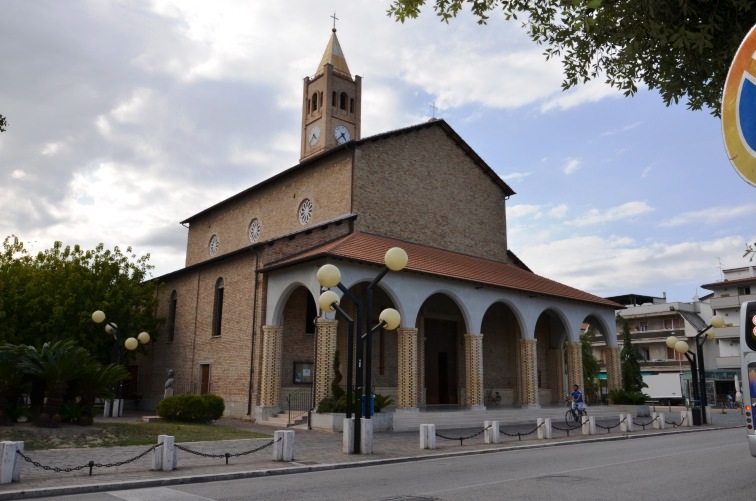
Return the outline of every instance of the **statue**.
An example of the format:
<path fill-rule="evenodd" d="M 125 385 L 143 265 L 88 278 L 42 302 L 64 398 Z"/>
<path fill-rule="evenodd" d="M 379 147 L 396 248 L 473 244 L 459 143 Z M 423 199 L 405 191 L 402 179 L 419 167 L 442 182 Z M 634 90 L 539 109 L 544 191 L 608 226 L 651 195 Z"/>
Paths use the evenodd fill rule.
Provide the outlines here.
<path fill-rule="evenodd" d="M 175 373 L 173 369 L 168 369 L 168 377 L 164 384 L 165 389 L 164 393 L 164 397 L 168 397 L 173 395 L 173 386 L 175 378 Z"/>

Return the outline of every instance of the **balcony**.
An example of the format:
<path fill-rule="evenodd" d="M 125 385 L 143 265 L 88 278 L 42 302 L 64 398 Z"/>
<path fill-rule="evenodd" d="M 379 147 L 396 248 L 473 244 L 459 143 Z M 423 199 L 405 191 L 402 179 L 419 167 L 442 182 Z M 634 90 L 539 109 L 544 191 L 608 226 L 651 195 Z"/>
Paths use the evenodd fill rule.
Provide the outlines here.
<path fill-rule="evenodd" d="M 740 368 L 741 364 L 741 360 L 739 356 L 728 356 L 726 357 L 717 357 L 716 359 L 717 369 L 734 368 Z"/>

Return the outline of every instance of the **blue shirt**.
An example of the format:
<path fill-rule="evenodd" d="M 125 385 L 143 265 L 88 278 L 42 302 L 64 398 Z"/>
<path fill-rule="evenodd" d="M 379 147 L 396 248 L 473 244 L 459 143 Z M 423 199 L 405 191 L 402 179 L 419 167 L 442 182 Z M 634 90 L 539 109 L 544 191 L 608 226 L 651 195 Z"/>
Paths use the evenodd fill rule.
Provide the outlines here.
<path fill-rule="evenodd" d="M 578 390 L 573 391 L 571 394 L 572 399 L 576 402 L 583 402 L 583 398 L 582 391 L 578 389 Z"/>

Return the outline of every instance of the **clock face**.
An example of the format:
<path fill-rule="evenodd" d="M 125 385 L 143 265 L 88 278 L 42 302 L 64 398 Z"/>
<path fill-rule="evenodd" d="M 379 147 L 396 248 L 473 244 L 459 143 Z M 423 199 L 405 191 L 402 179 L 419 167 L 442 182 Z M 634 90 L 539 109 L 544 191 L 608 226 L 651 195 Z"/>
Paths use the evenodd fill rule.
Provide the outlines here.
<path fill-rule="evenodd" d="M 219 245 L 219 238 L 215 235 L 214 234 L 209 243 L 209 253 L 211 257 L 212 257 L 216 256 L 218 251 Z"/>
<path fill-rule="evenodd" d="M 349 129 L 342 125 L 340 125 L 335 128 L 334 134 L 336 139 L 339 144 L 343 144 L 351 139 Z"/>
<path fill-rule="evenodd" d="M 321 132 L 319 126 L 315 125 L 310 130 L 308 134 L 308 140 L 310 145 L 314 145 L 318 143 L 321 135 Z"/>

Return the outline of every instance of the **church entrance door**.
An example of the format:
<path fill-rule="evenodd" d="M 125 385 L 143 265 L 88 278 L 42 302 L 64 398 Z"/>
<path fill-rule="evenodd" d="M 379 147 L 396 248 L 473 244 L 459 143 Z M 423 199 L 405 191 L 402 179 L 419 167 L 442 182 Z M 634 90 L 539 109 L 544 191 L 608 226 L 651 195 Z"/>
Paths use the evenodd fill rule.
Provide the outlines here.
<path fill-rule="evenodd" d="M 425 361 L 426 405 L 458 405 L 457 386 L 457 363 L 456 322 L 452 321 L 426 318 L 425 323 L 426 338 Z"/>

